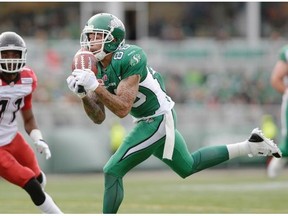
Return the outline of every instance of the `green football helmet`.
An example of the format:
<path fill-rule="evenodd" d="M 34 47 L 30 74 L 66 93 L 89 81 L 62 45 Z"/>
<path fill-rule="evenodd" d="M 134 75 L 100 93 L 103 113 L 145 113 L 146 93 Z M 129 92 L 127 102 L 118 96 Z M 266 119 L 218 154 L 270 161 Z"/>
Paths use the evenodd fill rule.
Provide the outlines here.
<path fill-rule="evenodd" d="M 101 13 L 93 16 L 88 20 L 81 34 L 80 43 L 81 47 L 90 50 L 91 46 L 98 44 L 102 44 L 102 48 L 98 50 L 93 52 L 98 61 L 101 61 L 106 55 L 115 51 L 125 43 L 125 27 L 121 20 L 115 16 L 111 14 L 107 13 Z M 90 34 L 94 34 L 94 41 L 91 37 Z M 99 39 L 99 35 L 101 35 L 101 39 Z M 98 33 L 98 38 L 97 36 Z"/>

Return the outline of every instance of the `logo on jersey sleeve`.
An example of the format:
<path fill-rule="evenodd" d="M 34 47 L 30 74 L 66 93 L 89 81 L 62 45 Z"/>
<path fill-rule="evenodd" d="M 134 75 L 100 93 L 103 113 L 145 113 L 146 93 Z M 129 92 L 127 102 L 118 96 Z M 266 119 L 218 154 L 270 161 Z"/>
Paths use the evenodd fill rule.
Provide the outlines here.
<path fill-rule="evenodd" d="M 139 63 L 141 59 L 141 55 L 139 54 L 135 54 L 130 60 L 129 64 L 131 65 L 129 66 L 133 66 L 132 67 Z"/>
<path fill-rule="evenodd" d="M 33 79 L 31 78 L 21 78 L 21 83 L 24 84 L 32 84 L 33 83 Z"/>

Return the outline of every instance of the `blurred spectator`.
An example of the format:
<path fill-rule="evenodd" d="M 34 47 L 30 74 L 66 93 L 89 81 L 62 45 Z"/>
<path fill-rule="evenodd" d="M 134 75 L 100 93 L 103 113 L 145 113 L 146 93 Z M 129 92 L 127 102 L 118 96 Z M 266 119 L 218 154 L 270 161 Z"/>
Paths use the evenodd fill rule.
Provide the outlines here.
<path fill-rule="evenodd" d="M 185 37 L 185 35 L 182 27 L 178 24 L 172 24 L 167 23 L 162 29 L 160 36 L 161 39 L 168 40 L 183 40 Z"/>
<path fill-rule="evenodd" d="M 25 36 L 33 37 L 39 33 L 39 28 L 41 31 L 41 37 L 51 38 L 58 39 L 65 38 L 78 39 L 80 32 L 79 28 L 80 24 L 80 11 L 79 7 L 80 3 L 75 2 L 73 3 L 69 2 L 65 3 L 61 2 L 45 3 L 43 2 L 39 3 L 35 3 L 21 2 L 19 3 L 11 2 L 9 3 L 1 3 L 0 12 L 0 28 L 11 31 L 15 30 Z M 33 9 L 37 7 L 37 10 Z M 45 33 L 48 36 L 44 36 Z"/>
<path fill-rule="evenodd" d="M 167 92 L 170 96 L 175 102 L 184 103 L 185 101 L 185 87 L 184 85 L 182 76 L 173 73 L 166 76 L 166 82 Z"/>
<path fill-rule="evenodd" d="M 117 120 L 115 120 L 112 125 L 111 127 L 110 134 L 110 149 L 112 154 L 114 154 L 117 150 L 121 144 L 123 140 L 126 135 L 126 130 L 124 126 Z"/>
<path fill-rule="evenodd" d="M 61 59 L 59 55 L 56 50 L 50 49 L 49 48 L 46 50 L 46 54 L 45 58 L 46 57 L 45 61 L 49 71 L 50 68 L 52 72 L 55 71 L 59 71 L 61 67 Z"/>
<path fill-rule="evenodd" d="M 262 123 L 261 128 L 264 134 L 267 138 L 272 139 L 276 142 L 278 141 L 276 139 L 278 135 L 278 128 L 274 120 L 272 115 L 266 114 L 268 115 L 263 115 L 262 119 Z"/>

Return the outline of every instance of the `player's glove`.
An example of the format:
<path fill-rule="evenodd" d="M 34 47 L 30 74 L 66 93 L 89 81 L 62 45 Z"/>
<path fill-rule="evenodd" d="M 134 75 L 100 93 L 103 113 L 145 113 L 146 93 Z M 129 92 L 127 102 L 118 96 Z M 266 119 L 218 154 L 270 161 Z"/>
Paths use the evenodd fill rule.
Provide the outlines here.
<path fill-rule="evenodd" d="M 45 153 L 44 154 L 46 158 L 46 160 L 50 158 L 51 157 L 51 153 L 49 147 L 45 141 L 41 139 L 37 140 L 36 142 L 34 142 L 37 152 L 38 152 L 41 154 Z"/>
<path fill-rule="evenodd" d="M 83 86 L 85 91 L 87 92 L 90 91 L 94 91 L 99 85 L 99 83 L 94 73 L 89 69 L 85 69 L 83 70 L 79 69 L 75 69 L 72 73 L 73 76 L 74 74 L 76 81 L 76 87 L 77 85 L 79 89 L 80 86 Z"/>
<path fill-rule="evenodd" d="M 30 135 L 30 136 L 34 142 L 37 152 L 42 153 L 40 154 L 44 153 L 47 160 L 48 159 L 51 157 L 51 153 L 49 147 L 45 141 L 43 140 L 41 131 L 38 129 L 36 128 L 32 130 L 29 135 Z"/>
<path fill-rule="evenodd" d="M 72 75 L 70 75 L 66 80 L 67 83 L 70 90 L 79 97 L 81 98 L 85 97 L 87 93 L 84 88 L 83 86 L 76 85 L 76 77 Z"/>

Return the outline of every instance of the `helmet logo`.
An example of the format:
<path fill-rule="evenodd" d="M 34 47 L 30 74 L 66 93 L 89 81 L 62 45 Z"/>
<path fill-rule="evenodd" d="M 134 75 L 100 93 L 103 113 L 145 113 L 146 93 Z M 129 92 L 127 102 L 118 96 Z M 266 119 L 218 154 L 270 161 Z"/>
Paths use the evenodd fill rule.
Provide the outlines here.
<path fill-rule="evenodd" d="M 88 31 L 89 30 L 93 30 L 94 28 L 94 26 L 92 25 L 86 25 L 84 28 L 84 30 Z"/>
<path fill-rule="evenodd" d="M 123 24 L 119 19 L 115 18 L 113 18 L 110 22 L 109 26 L 113 31 L 114 28 L 118 28 L 119 27 L 123 28 Z"/>

